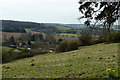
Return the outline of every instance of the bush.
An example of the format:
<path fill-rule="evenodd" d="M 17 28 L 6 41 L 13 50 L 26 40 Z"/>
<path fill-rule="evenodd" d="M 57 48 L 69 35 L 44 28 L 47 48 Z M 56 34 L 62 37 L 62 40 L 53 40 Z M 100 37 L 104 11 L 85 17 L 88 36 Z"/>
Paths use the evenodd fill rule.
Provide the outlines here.
<path fill-rule="evenodd" d="M 62 39 L 58 39 L 58 44 L 62 42 L 64 40 Z"/>
<path fill-rule="evenodd" d="M 68 44 L 68 49 L 69 51 L 73 50 L 77 50 L 79 47 L 78 41 L 69 41 Z"/>
<path fill-rule="evenodd" d="M 111 43 L 112 42 L 120 42 L 120 32 L 112 32 L 108 34 L 107 34 L 104 36 L 105 42 Z"/>
<path fill-rule="evenodd" d="M 92 40 L 92 36 L 85 34 L 83 36 L 82 34 L 79 38 L 79 45 L 82 46 L 90 45 Z"/>
<path fill-rule="evenodd" d="M 31 57 L 38 54 L 40 54 L 44 53 L 39 50 L 32 50 L 30 51 L 26 49 L 22 50 L 12 49 L 8 51 L 2 51 L 2 61 L 3 63 L 7 62 L 18 59 L 23 58 Z"/>
<path fill-rule="evenodd" d="M 101 35 L 97 38 L 97 39 L 92 41 L 93 44 L 102 43 L 116 43 L 120 42 L 120 32 L 112 32 L 107 34 Z"/>
<path fill-rule="evenodd" d="M 67 41 L 60 43 L 56 48 L 56 52 L 59 52 L 57 53 L 61 52 L 65 52 L 69 51 L 76 50 L 79 48 L 78 41 L 70 41 L 66 42 Z"/>
<path fill-rule="evenodd" d="M 3 49 L 2 54 L 2 61 L 3 63 L 8 62 L 12 60 L 17 58 L 21 52 L 17 52 L 13 49 L 12 49 L 8 51 L 4 51 Z"/>
<path fill-rule="evenodd" d="M 92 39 L 91 44 L 96 44 L 105 42 L 103 35 L 99 35 L 99 36 L 95 38 L 97 39 Z"/>
<path fill-rule="evenodd" d="M 49 52 L 47 50 L 41 49 L 32 49 L 30 52 L 30 53 L 35 55 L 39 54 L 43 54 Z"/>
<path fill-rule="evenodd" d="M 2 52 L 2 62 L 4 63 L 10 61 L 11 61 L 11 59 L 10 54 L 9 54 L 6 52 Z"/>
<path fill-rule="evenodd" d="M 59 44 L 56 49 L 56 52 L 66 52 L 68 50 L 68 46 L 67 42 L 63 42 Z"/>

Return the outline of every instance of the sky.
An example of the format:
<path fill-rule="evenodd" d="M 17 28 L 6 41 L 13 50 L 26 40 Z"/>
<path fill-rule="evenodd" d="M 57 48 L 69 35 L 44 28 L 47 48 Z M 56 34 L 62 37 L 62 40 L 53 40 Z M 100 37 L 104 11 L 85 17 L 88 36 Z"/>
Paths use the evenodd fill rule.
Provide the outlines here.
<path fill-rule="evenodd" d="M 80 22 L 76 19 L 80 17 L 80 13 L 78 9 L 79 7 L 79 3 L 78 5 L 79 0 L 0 0 L 0 19 L 7 20 L 12 20 L 25 21 L 29 21 L 43 23 L 55 23 L 72 24 L 80 24 Z"/>

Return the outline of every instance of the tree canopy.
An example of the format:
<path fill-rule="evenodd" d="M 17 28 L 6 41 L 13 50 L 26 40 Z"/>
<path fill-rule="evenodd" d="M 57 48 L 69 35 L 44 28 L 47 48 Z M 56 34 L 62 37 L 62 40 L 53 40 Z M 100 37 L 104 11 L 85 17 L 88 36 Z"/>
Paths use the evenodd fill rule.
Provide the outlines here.
<path fill-rule="evenodd" d="M 94 22 L 91 22 L 94 20 L 95 21 L 93 26 L 98 25 L 103 27 L 105 31 L 110 32 L 111 25 L 113 25 L 118 19 L 118 17 L 120 17 L 119 13 L 120 9 L 120 1 L 116 2 L 87 2 L 83 1 L 85 2 L 79 2 L 80 5 L 79 10 L 79 11 L 84 15 L 80 16 L 79 20 L 84 18 L 87 20 L 84 22 L 87 26 L 91 26 L 89 25 Z"/>

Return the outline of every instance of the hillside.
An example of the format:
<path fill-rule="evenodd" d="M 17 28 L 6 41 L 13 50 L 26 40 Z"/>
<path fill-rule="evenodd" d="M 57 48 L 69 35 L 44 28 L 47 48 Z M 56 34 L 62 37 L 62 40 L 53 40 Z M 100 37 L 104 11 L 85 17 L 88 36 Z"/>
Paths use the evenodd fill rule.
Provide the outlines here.
<path fill-rule="evenodd" d="M 26 58 L 3 64 L 3 78 L 68 78 L 66 77 L 73 78 L 87 78 L 107 77 L 106 72 L 105 70 L 109 68 L 115 69 L 116 70 L 115 72 L 117 76 L 117 71 L 118 66 L 117 62 L 118 54 L 118 43 L 113 43 L 111 44 L 100 44 L 89 46 L 82 47 L 78 50 L 69 52 L 61 53 L 55 54 L 57 53 L 51 53 L 40 55 L 35 56 L 30 58 Z"/>
<path fill-rule="evenodd" d="M 83 24 L 66 24 L 67 26 L 75 28 L 84 28 L 87 27 Z"/>
<path fill-rule="evenodd" d="M 5 28 L 16 28 L 14 27 L 21 28 L 29 28 L 40 27 L 44 27 L 44 24 L 41 23 L 31 22 L 18 21 L 10 20 L 1 20 L 2 22 L 2 27 Z"/>
<path fill-rule="evenodd" d="M 68 30 L 71 29 L 72 29 L 72 28 L 65 25 L 53 23 L 48 23 L 50 24 L 44 23 L 30 22 L 21 21 L 7 20 L 0 20 L 2 23 L 2 31 L 5 32 L 23 32 L 24 34 L 25 30 L 25 29 L 29 29 L 33 31 L 39 32 L 50 33 L 62 32 L 63 30 L 63 32 Z"/>

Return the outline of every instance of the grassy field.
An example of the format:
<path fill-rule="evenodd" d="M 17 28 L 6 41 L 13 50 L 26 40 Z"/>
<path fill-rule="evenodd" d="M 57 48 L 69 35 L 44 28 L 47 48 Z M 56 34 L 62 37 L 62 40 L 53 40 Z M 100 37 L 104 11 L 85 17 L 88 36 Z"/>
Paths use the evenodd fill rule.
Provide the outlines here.
<path fill-rule="evenodd" d="M 62 26 L 54 26 L 59 30 L 65 31 L 71 29 L 70 27 Z"/>
<path fill-rule="evenodd" d="M 100 77 L 104 78 L 107 77 L 107 74 L 105 70 L 108 68 L 111 68 L 116 70 L 115 73 L 117 76 L 118 68 L 118 58 L 118 43 L 114 43 L 110 44 L 100 44 L 89 46 L 82 47 L 78 50 L 73 51 L 69 52 L 61 53 L 51 53 L 40 55 L 35 56 L 30 58 L 26 58 L 18 60 L 13 61 L 8 63 L 3 64 L 2 69 L 3 67 L 2 76 L 4 78 L 69 78 L 67 77 L 72 78 L 102 78 Z"/>
<path fill-rule="evenodd" d="M 65 33 L 59 33 L 55 35 L 60 36 L 71 37 L 78 37 L 78 35 L 77 34 L 73 34 Z"/>
<path fill-rule="evenodd" d="M 11 50 L 13 48 L 8 47 L 4 47 L 0 46 L 0 47 L 2 50 L 3 51 L 7 52 Z"/>
<path fill-rule="evenodd" d="M 57 41 L 59 39 L 68 40 L 78 40 L 78 37 L 70 37 L 62 36 L 54 35 L 54 37 Z"/>
<path fill-rule="evenodd" d="M 112 30 L 120 31 L 120 29 L 114 29 Z"/>

